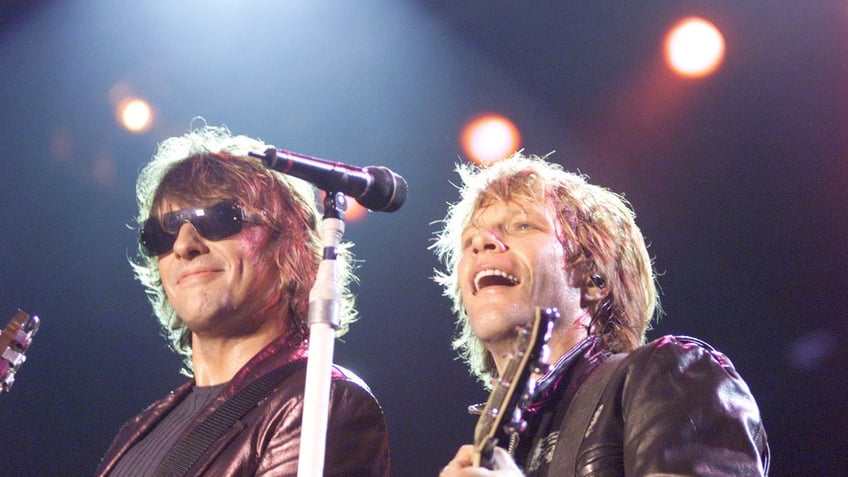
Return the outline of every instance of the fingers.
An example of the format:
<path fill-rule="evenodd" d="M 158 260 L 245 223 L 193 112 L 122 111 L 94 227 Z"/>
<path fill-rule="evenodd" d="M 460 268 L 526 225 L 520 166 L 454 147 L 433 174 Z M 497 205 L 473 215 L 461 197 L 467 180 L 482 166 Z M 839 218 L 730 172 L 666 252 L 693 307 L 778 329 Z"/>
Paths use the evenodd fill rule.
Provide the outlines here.
<path fill-rule="evenodd" d="M 463 466 L 470 466 L 473 460 L 474 446 L 469 444 L 467 444 L 460 447 L 452 460 L 458 461 L 464 464 Z"/>
<path fill-rule="evenodd" d="M 524 475 L 506 450 L 500 447 L 495 447 L 493 453 L 494 471 L 479 467 L 472 467 L 474 448 L 472 445 L 463 445 L 457 452 L 454 457 L 441 471 L 440 477 L 457 477 L 494 476 L 502 477 L 515 476 L 520 477 Z"/>
<path fill-rule="evenodd" d="M 472 466 L 473 446 L 469 445 L 465 445 L 460 447 L 454 457 L 442 470 L 439 477 L 455 477 L 461 475 L 462 469 Z"/>
<path fill-rule="evenodd" d="M 499 447 L 495 447 L 493 451 L 493 458 L 494 468 L 499 470 L 498 475 L 514 475 L 519 476 L 523 475 L 510 454 L 503 448 Z"/>

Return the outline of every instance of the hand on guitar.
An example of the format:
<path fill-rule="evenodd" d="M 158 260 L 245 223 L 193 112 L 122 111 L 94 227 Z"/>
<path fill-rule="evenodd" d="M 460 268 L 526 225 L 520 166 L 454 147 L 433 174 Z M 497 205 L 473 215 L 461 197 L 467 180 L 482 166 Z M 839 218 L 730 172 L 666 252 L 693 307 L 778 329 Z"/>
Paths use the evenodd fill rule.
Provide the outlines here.
<path fill-rule="evenodd" d="M 492 461 L 494 470 L 490 470 L 484 467 L 473 467 L 474 450 L 474 446 L 469 444 L 461 447 L 454 457 L 440 473 L 440 477 L 464 477 L 481 476 L 496 477 L 523 476 L 523 474 L 506 450 L 500 447 L 495 447 L 493 450 Z"/>

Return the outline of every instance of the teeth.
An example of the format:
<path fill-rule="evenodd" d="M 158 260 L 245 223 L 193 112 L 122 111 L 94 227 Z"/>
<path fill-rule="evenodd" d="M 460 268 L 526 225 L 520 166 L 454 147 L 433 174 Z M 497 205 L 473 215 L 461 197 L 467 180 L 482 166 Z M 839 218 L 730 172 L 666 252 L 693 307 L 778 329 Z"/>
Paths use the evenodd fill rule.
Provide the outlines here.
<path fill-rule="evenodd" d="M 475 275 L 474 280 L 474 289 L 475 293 L 480 290 L 481 280 L 487 277 L 494 276 L 501 277 L 505 279 L 512 285 L 516 285 L 520 283 L 518 278 L 510 274 L 500 270 L 494 269 L 487 269 L 479 272 Z"/>

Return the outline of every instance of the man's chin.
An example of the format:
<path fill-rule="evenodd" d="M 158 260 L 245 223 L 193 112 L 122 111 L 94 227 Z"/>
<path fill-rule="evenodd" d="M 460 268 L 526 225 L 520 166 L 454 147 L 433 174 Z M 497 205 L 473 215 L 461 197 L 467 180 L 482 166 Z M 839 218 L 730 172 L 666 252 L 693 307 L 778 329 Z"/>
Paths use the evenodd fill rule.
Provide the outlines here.
<path fill-rule="evenodd" d="M 485 343 L 506 340 L 512 340 L 516 335 L 516 327 L 525 325 L 532 321 L 532 312 L 523 312 L 519 310 L 511 310 L 507 313 L 502 310 L 492 310 L 482 311 L 473 315 L 469 315 L 469 320 L 473 331 L 479 340 Z"/>

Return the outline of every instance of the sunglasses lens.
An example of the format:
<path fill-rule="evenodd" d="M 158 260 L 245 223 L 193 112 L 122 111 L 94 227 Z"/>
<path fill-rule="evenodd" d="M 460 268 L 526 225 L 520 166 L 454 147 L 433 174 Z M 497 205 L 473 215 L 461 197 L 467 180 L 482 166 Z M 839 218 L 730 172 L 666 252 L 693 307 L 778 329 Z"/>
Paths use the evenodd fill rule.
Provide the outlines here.
<path fill-rule="evenodd" d="M 149 256 L 157 256 L 166 253 L 172 249 L 181 225 L 186 221 L 190 222 L 201 236 L 209 240 L 220 240 L 240 232 L 244 223 L 242 209 L 234 202 L 221 202 L 209 208 L 190 208 L 168 213 L 163 218 L 164 226 L 155 218 L 148 219 L 143 226 L 140 236 L 140 241 L 144 253 Z"/>
<path fill-rule="evenodd" d="M 241 209 L 234 203 L 224 202 L 203 210 L 203 213 L 197 215 L 189 220 L 203 237 L 210 240 L 220 240 L 240 232 L 242 228 L 243 222 Z"/>
<path fill-rule="evenodd" d="M 149 256 L 157 256 L 165 253 L 171 249 L 176 239 L 176 234 L 170 234 L 163 229 L 159 221 L 154 218 L 150 218 L 145 222 L 140 235 L 140 243 L 145 254 Z"/>

